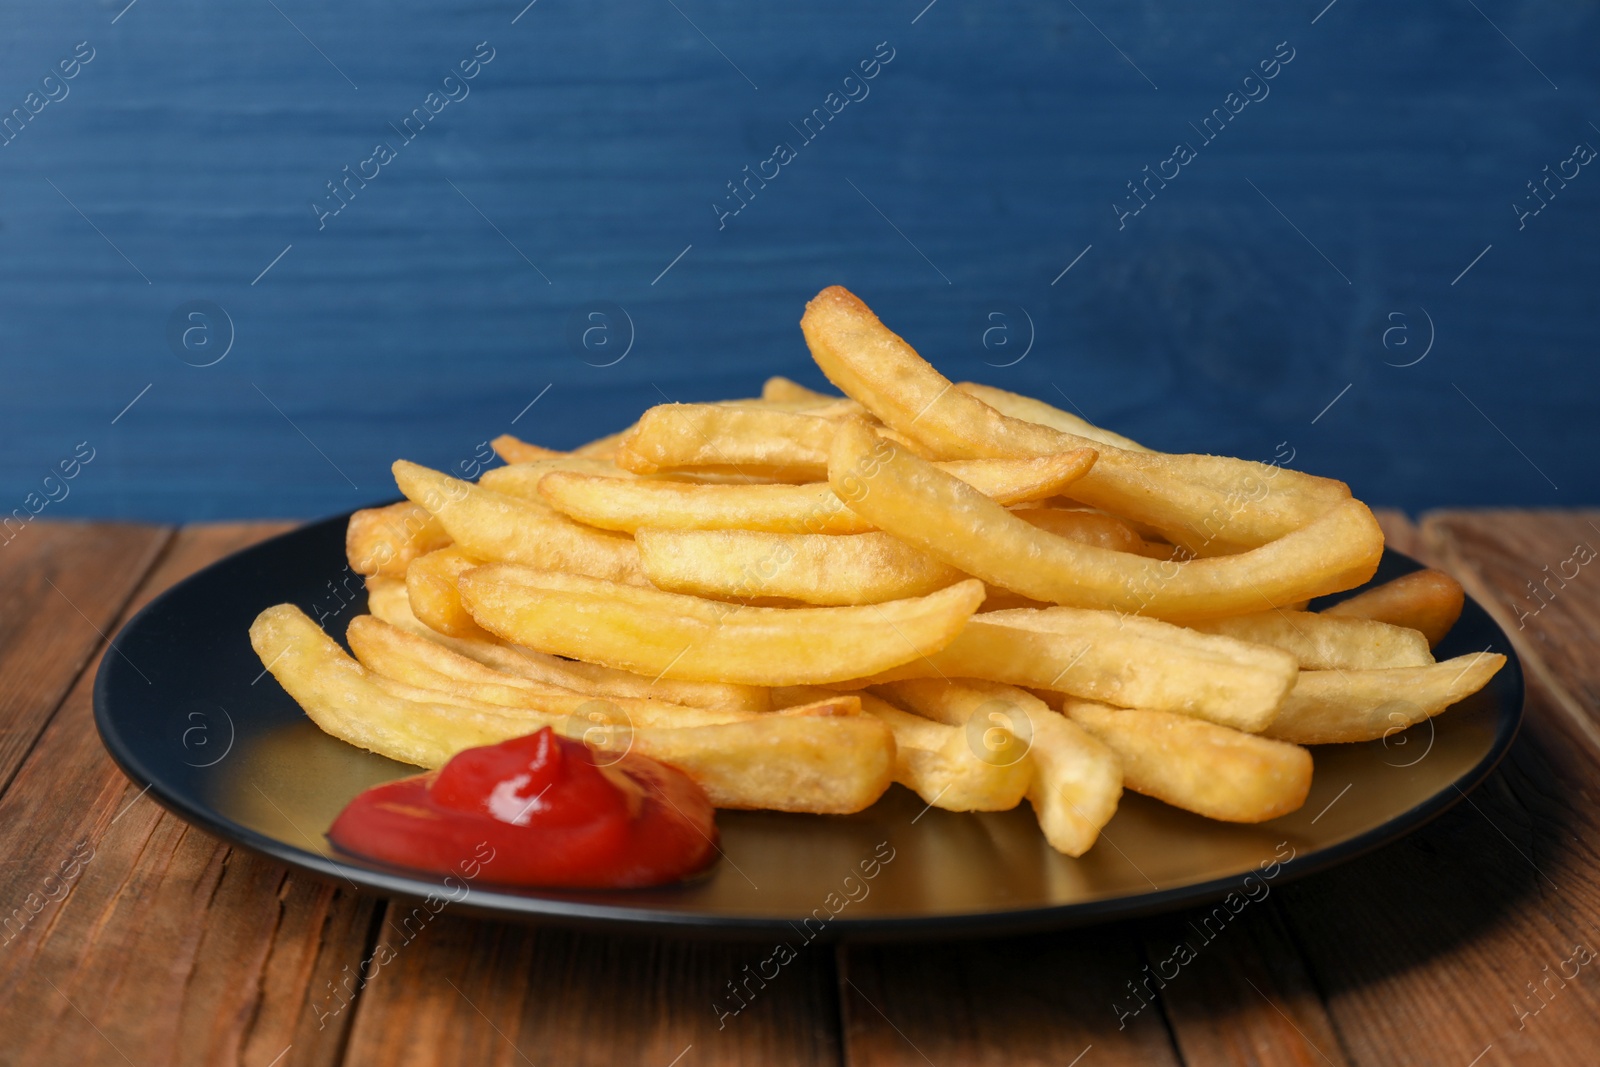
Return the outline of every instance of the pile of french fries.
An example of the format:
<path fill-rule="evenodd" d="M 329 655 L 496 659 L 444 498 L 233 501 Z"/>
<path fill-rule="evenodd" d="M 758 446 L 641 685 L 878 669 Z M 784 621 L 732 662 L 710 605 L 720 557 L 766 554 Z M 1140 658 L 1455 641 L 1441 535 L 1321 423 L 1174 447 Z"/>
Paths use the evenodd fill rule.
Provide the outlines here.
<path fill-rule="evenodd" d="M 934 806 L 957 811 L 1007 810 L 1027 798 L 1051 847 L 1076 857 L 1091 847 L 1127 788 L 1212 819 L 1254 823 L 1295 811 L 1308 795 L 1314 760 L 1305 745 L 1376 740 L 1436 714 L 1486 685 L 1505 660 L 1487 652 L 1436 663 L 1430 651 L 1462 611 L 1462 588 L 1441 572 L 1418 572 L 1313 613 L 1306 602 L 1367 583 L 1381 558 L 1384 538 L 1370 511 L 1339 482 L 1236 458 L 1158 453 L 1032 398 L 946 379 L 847 290 L 829 287 L 808 304 L 801 327 L 818 367 L 846 395 L 834 398 L 773 377 L 758 399 L 654 406 L 627 430 L 564 453 L 503 436 L 493 443 L 506 463 L 469 482 L 401 460 L 393 469 L 405 503 L 355 513 L 348 526 L 348 560 L 368 580 L 369 612 L 348 625 L 349 655 L 293 604 L 266 609 L 250 631 L 259 658 L 322 729 L 353 744 L 420 767 L 438 767 L 457 751 L 550 727 L 606 753 L 638 752 L 684 770 L 722 807 L 826 813 L 861 811 L 897 781 Z"/>

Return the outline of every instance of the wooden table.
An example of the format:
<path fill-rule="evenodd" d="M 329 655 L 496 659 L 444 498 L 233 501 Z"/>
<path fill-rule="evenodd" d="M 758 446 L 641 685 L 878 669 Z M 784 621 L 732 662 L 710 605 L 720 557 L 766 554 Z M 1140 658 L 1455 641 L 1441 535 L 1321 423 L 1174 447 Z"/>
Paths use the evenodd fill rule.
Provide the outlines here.
<path fill-rule="evenodd" d="M 944 944 L 853 946 L 804 954 L 744 1012 L 720 1029 L 712 1001 L 765 946 L 595 935 L 441 915 L 345 1003 L 339 995 L 388 931 L 389 904 L 343 885 L 323 884 L 223 844 L 162 811 L 114 767 L 93 730 L 90 687 L 106 637 L 153 595 L 214 559 L 285 528 L 279 524 L 156 526 L 35 523 L 0 551 L 0 1057 L 5 1064 L 512 1064 L 701 1067 L 712 1064 L 977 1065 L 1425 1064 L 1450 1067 L 1600 1063 L 1600 861 L 1595 802 L 1600 785 L 1600 576 L 1584 569 L 1517 630 L 1529 582 L 1542 580 L 1582 542 L 1600 545 L 1600 513 L 1499 511 L 1383 516 L 1392 544 L 1455 572 L 1513 635 L 1531 680 L 1526 724 L 1506 763 L 1471 797 L 1419 833 L 1346 866 L 1281 888 L 1242 915 L 1161 993 L 1159 1005 L 1119 1028 L 1114 1008 L 1147 961 L 1162 958 L 1184 934 L 1185 914 L 1053 935 Z"/>

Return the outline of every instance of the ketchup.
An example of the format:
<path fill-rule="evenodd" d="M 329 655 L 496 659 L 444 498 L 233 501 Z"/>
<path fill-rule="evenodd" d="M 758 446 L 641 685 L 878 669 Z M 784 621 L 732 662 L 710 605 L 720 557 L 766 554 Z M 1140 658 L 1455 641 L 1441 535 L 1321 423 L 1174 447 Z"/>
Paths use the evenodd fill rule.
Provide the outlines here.
<path fill-rule="evenodd" d="M 610 765 L 596 764 L 593 751 L 580 741 L 561 738 L 549 726 L 533 734 L 457 753 L 440 770 L 370 788 L 353 799 L 333 823 L 327 836 L 341 850 L 388 864 L 439 873 L 455 873 L 483 858 L 485 845 L 492 849 L 490 860 L 481 864 L 484 880 L 505 885 L 571 888 L 625 888 L 673 883 L 710 865 L 716 854 L 715 810 L 703 790 L 682 772 L 631 752 Z"/>

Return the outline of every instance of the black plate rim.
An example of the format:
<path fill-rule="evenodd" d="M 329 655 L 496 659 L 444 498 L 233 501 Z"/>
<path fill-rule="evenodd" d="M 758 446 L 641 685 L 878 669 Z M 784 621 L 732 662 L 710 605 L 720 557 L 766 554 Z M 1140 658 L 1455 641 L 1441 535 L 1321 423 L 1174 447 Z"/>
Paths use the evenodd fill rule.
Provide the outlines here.
<path fill-rule="evenodd" d="M 344 883 L 385 896 L 421 901 L 444 888 L 440 882 L 363 866 L 348 866 L 220 818 L 208 808 L 190 803 L 163 785 L 160 774 L 152 774 L 120 735 L 110 701 L 107 664 L 144 619 L 191 584 L 206 580 L 211 571 L 285 538 L 348 520 L 348 512 L 299 526 L 219 559 L 168 588 L 139 610 L 112 639 L 97 671 L 93 692 L 94 721 L 102 743 L 120 769 L 166 810 L 217 838 L 330 882 Z M 1066 928 L 1154 914 L 1219 899 L 1242 885 L 1249 872 L 1183 886 L 1071 904 L 913 917 L 835 917 L 814 939 L 820 941 L 974 937 Z M 504 920 L 530 921 L 553 920 L 569 925 L 614 931 L 740 938 L 794 933 L 791 918 L 754 915 L 697 915 L 662 909 L 524 895 L 474 887 L 453 906 L 461 911 Z M 1484 756 L 1446 788 L 1360 835 L 1284 862 L 1272 881 L 1280 885 L 1344 863 L 1415 832 L 1462 800 L 1494 771 L 1517 737 L 1525 712 L 1526 689 L 1520 659 L 1498 622 L 1469 596 L 1468 600 L 1500 634 L 1507 658 L 1504 683 L 1513 683 L 1515 712 L 1500 715 L 1493 741 Z M 1420 569 L 1424 564 L 1387 546 L 1384 553 Z"/>

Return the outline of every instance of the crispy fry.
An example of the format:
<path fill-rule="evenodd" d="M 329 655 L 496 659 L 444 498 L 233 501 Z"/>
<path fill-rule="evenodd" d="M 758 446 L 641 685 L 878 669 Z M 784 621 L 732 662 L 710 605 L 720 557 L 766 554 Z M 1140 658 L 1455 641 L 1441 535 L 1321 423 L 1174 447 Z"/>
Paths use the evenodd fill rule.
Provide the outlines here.
<path fill-rule="evenodd" d="M 883 687 L 889 695 L 924 716 L 973 733 L 980 725 L 979 737 L 989 738 L 996 730 L 1027 737 L 1034 774 L 1027 795 L 1046 838 L 1055 849 L 1071 856 L 1080 856 L 1092 846 L 1102 828 L 1115 813 L 1122 789 L 1122 769 L 1114 751 L 1030 694 L 1010 686 L 971 680 L 917 680 L 894 683 Z"/>
<path fill-rule="evenodd" d="M 1352 616 L 1343 617 L 1285 609 L 1192 623 L 1193 629 L 1281 649 L 1296 657 L 1302 669 L 1331 669 L 1356 670 L 1424 666 L 1434 662 L 1427 641 L 1419 631 Z"/>
<path fill-rule="evenodd" d="M 894 780 L 913 790 L 930 806 L 952 811 L 996 811 L 1012 809 L 1022 800 L 1032 782 L 1033 765 L 1027 761 L 1028 743 L 1008 731 L 999 731 L 993 748 L 973 744 L 963 728 L 947 725 L 902 710 L 872 695 L 861 695 L 862 710 L 892 729 L 896 746 Z"/>
<path fill-rule="evenodd" d="M 413 687 L 444 692 L 475 704 L 528 709 L 559 715 L 579 714 L 599 701 L 635 726 L 684 726 L 713 725 L 753 718 L 758 712 L 696 708 L 658 700 L 616 696 L 600 698 L 593 695 L 500 672 L 417 635 L 408 633 L 368 614 L 351 619 L 346 638 L 354 657 L 370 671 Z"/>
<path fill-rule="evenodd" d="M 761 394 L 763 400 L 781 403 L 796 402 L 823 404 L 845 399 L 812 390 L 783 376 L 772 376 L 764 382 Z"/>
<path fill-rule="evenodd" d="M 1130 439 L 1100 427 L 1077 415 L 1069 413 L 1037 399 L 990 386 L 967 382 L 962 382 L 955 387 L 982 401 L 1005 416 L 1045 426 L 1092 441 L 1128 451 L 1149 453 L 1154 451 Z"/>
<path fill-rule="evenodd" d="M 635 478 L 620 482 L 614 477 L 553 470 L 538 481 L 539 492 L 551 507 L 581 522 L 603 529 L 632 532 L 644 526 L 681 529 L 743 529 L 792 534 L 842 534 L 872 532 L 872 525 L 845 506 L 826 482 L 798 485 L 706 485 L 679 481 Z M 1050 456 L 1016 460 L 985 460 L 942 463 L 937 466 L 1004 505 L 1050 497 L 1079 477 L 1079 461 Z M 485 474 L 496 488 L 511 480 L 525 477 L 517 468 L 506 467 Z"/>
<path fill-rule="evenodd" d="M 523 463 L 565 457 L 568 453 L 543 447 L 526 442 L 510 434 L 502 434 L 493 439 L 489 444 L 506 464 Z"/>
<path fill-rule="evenodd" d="M 608 740 L 605 747 L 616 750 L 631 740 L 632 750 L 680 769 L 702 786 L 716 807 L 847 815 L 865 809 L 877 800 L 892 782 L 895 745 L 893 735 L 882 723 L 867 715 L 833 716 L 775 714 L 732 724 L 678 729 L 636 729 L 619 740 Z"/>
<path fill-rule="evenodd" d="M 1503 666 L 1507 657 L 1482 651 L 1427 666 L 1364 671 L 1303 671 L 1275 721 L 1264 732 L 1266 736 L 1301 744 L 1351 743 L 1381 739 L 1436 715 L 1483 688 Z"/>
<path fill-rule="evenodd" d="M 825 418 L 763 406 L 745 407 L 711 404 L 665 404 L 648 409 L 620 444 L 615 459 L 620 467 L 644 475 L 665 470 L 704 467 L 762 472 L 779 471 L 800 481 L 816 481 L 825 477 L 828 448 L 835 422 Z"/>
<path fill-rule="evenodd" d="M 1063 709 L 1069 718 L 1114 750 L 1121 762 L 1125 787 L 1215 820 L 1243 823 L 1261 822 L 1300 809 L 1310 789 L 1313 769 L 1312 755 L 1304 748 L 1167 712 L 1114 708 L 1092 702 L 1068 700 Z"/>
<path fill-rule="evenodd" d="M 1364 591 L 1322 610 L 1324 615 L 1370 619 L 1423 632 L 1430 647 L 1437 645 L 1448 633 L 1459 617 L 1464 604 L 1464 592 L 1460 583 L 1446 573 L 1438 570 L 1420 570 Z"/>
<path fill-rule="evenodd" d="M 352 570 L 365 576 L 403 576 L 409 563 L 419 556 L 451 544 L 451 538 L 440 523 L 424 508 L 408 500 L 384 507 L 358 510 L 351 515 L 346 531 L 346 552 Z"/>
<path fill-rule="evenodd" d="M 954 638 L 983 597 L 981 582 L 965 581 L 927 596 L 859 607 L 792 608 L 746 608 L 698 598 L 506 564 L 492 564 L 463 574 L 459 582 L 463 601 L 480 625 L 508 641 L 558 655 L 578 656 L 621 669 L 681 679 L 731 681 L 756 685 L 820 684 L 870 674 L 938 650 Z"/>
<path fill-rule="evenodd" d="M 368 579 L 368 610 L 377 618 L 408 633 L 414 634 L 492 669 L 546 685 L 556 686 L 598 697 L 652 698 L 695 707 L 760 712 L 771 709 L 770 691 L 766 688 L 721 682 L 701 682 L 647 677 L 595 664 L 573 661 L 509 644 L 485 633 L 485 639 L 450 638 L 422 624 L 411 611 L 403 582 L 391 579 Z"/>
<path fill-rule="evenodd" d="M 458 546 L 450 546 L 417 558 L 407 569 L 405 581 L 408 599 L 413 613 L 425 626 L 449 636 L 487 638 L 488 634 L 479 627 L 462 605 L 455 581 L 463 571 L 481 565 L 482 561 L 465 553 Z"/>
<path fill-rule="evenodd" d="M 808 306 L 801 325 L 815 361 L 833 383 L 888 425 L 947 458 L 1037 455 L 1095 446 L 1103 453 L 1099 462 L 1072 490 L 1073 498 L 1159 529 L 1198 556 L 1235 552 L 1263 545 L 1305 525 L 1349 498 L 1348 486 L 1264 464 L 1222 457 L 1134 453 L 1116 449 L 1044 426 L 1005 416 L 949 382 L 879 320 L 860 300 L 839 286 L 825 288 Z"/>
<path fill-rule="evenodd" d="M 1076 543 L 1033 527 L 962 482 L 877 436 L 863 421 L 850 420 L 837 429 L 830 458 L 830 480 L 836 493 L 856 512 L 881 529 L 986 582 L 1041 601 L 1081 607 L 1134 612 L 1175 620 L 1208 618 L 1261 610 L 1358 585 L 1372 577 L 1382 553 L 1383 532 L 1365 505 L 1349 498 L 1306 526 L 1258 548 L 1235 556 L 1159 562 Z"/>
<path fill-rule="evenodd" d="M 706 597 L 744 601 L 775 598 L 819 605 L 871 604 L 925 595 L 963 579 L 966 575 L 883 533 L 839 535 L 787 534 L 738 530 L 683 530 L 642 528 L 635 533 L 645 574 L 660 589 Z"/>
<path fill-rule="evenodd" d="M 481 475 L 477 484 L 482 488 L 532 501 L 539 504 L 545 503 L 538 491 L 538 483 L 545 475 L 554 471 L 569 471 L 613 479 L 632 479 L 636 476 L 615 466 L 610 460 L 576 455 L 565 455 L 512 463 L 486 471 Z"/>
<path fill-rule="evenodd" d="M 394 463 L 394 473 L 402 492 L 435 515 L 460 548 L 478 558 L 560 569 L 607 580 L 646 584 L 633 539 L 581 525 L 539 503 L 486 489 L 402 460 Z"/>
<path fill-rule="evenodd" d="M 1131 553 L 1157 559 L 1172 559 L 1173 546 L 1148 543 L 1126 521 L 1103 512 L 1032 505 L 1023 505 L 1010 510 L 1015 516 L 1035 527 L 1066 539 L 1109 550 Z"/>
<path fill-rule="evenodd" d="M 335 737 L 390 758 L 425 767 L 438 767 L 463 748 L 492 744 L 548 726 L 608 751 L 635 751 L 679 768 L 700 784 L 717 806 L 829 813 L 855 812 L 873 802 L 890 784 L 893 766 L 893 737 L 885 726 L 868 716 L 762 716 L 729 724 L 676 728 L 595 725 L 582 716 L 549 714 L 526 709 L 487 710 L 428 696 L 429 691 L 384 681 L 355 662 L 294 605 L 279 605 L 262 611 L 251 627 L 251 643 L 263 663 L 316 724 Z"/>
<path fill-rule="evenodd" d="M 1299 675 L 1294 657 L 1283 651 L 1222 636 L 1205 634 L 1157 620 L 1100 611 L 1056 607 L 992 611 L 974 616 L 954 641 L 941 651 L 878 675 L 869 681 L 938 677 L 979 678 L 1023 687 L 1065 692 L 1082 698 L 1189 715 L 1250 732 L 1259 731 L 1272 722 Z"/>

